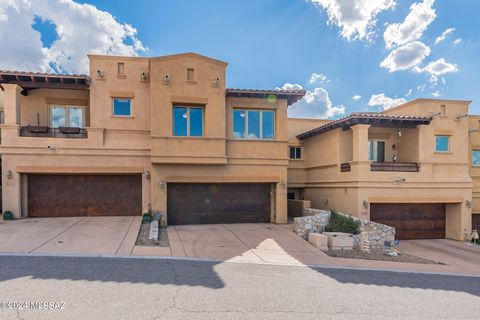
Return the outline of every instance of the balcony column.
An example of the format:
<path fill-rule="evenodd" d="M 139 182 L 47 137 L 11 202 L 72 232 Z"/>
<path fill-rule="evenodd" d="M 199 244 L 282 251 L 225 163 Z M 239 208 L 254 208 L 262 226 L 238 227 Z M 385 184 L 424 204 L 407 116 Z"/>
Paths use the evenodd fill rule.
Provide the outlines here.
<path fill-rule="evenodd" d="M 20 125 L 20 95 L 22 88 L 15 84 L 2 84 L 4 91 L 5 96 L 4 101 L 4 116 L 6 125 Z"/>
<path fill-rule="evenodd" d="M 352 127 L 353 135 L 353 161 L 358 162 L 368 161 L 368 130 L 370 125 L 359 124 Z"/>

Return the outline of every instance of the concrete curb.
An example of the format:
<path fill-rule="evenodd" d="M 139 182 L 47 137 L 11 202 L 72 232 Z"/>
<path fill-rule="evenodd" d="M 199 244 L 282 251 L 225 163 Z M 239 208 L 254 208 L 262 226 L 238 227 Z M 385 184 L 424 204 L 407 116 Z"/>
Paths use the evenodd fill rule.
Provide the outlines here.
<path fill-rule="evenodd" d="M 415 270 L 407 270 L 391 268 L 371 268 L 361 267 L 341 266 L 319 265 L 303 265 L 284 263 L 269 263 L 267 262 L 261 263 L 246 261 L 231 261 L 218 259 L 206 258 L 179 257 L 163 256 L 136 256 L 97 254 L 77 254 L 27 253 L 10 253 L 0 252 L 0 257 L 51 257 L 90 258 L 121 259 L 133 259 L 156 260 L 171 260 L 180 261 L 203 262 L 228 263 L 239 264 L 265 265 L 270 266 L 280 266 L 331 270 L 345 270 L 368 271 L 373 271 L 399 273 L 413 274 L 436 275 L 480 278 L 480 274 L 464 274 L 460 273 L 438 272 Z"/>

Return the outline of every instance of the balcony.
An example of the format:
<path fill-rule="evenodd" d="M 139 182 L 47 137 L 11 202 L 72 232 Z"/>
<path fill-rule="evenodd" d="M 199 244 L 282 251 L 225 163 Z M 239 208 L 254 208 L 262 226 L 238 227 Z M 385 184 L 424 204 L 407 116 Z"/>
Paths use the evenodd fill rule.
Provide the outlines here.
<path fill-rule="evenodd" d="M 20 132 L 20 137 L 30 137 L 53 138 L 81 139 L 88 139 L 88 134 L 86 129 L 73 127 L 66 127 L 52 128 L 45 126 L 24 126 L 26 127 L 21 127 Z"/>
<path fill-rule="evenodd" d="M 371 171 L 392 172 L 418 172 L 419 168 L 418 163 L 410 162 L 372 162 L 371 165 Z"/>

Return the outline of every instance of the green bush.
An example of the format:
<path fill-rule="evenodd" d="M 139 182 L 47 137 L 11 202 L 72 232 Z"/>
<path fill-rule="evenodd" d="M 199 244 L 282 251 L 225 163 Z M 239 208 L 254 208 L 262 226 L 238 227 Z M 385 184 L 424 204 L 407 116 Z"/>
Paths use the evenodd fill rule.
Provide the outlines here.
<path fill-rule="evenodd" d="M 3 215 L 3 219 L 6 220 L 13 220 L 13 213 L 10 211 L 8 210 L 4 212 Z"/>
<path fill-rule="evenodd" d="M 360 230 L 360 224 L 358 221 L 354 221 L 353 218 L 347 216 L 341 215 L 332 210 L 331 211 L 331 215 L 329 223 L 325 227 L 325 231 L 330 232 L 339 232 L 355 234 L 359 234 Z"/>
<path fill-rule="evenodd" d="M 151 223 L 152 219 L 153 220 L 151 212 L 145 212 L 144 214 L 143 212 L 142 219 L 142 223 L 149 224 L 147 223 Z"/>

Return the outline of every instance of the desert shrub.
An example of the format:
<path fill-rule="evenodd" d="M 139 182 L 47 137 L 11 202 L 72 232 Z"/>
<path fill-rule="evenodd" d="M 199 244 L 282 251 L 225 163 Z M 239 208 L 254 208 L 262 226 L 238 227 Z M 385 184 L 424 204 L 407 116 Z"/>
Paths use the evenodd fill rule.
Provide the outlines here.
<path fill-rule="evenodd" d="M 339 232 L 355 234 L 359 234 L 360 230 L 360 223 L 354 220 L 351 217 L 342 215 L 332 210 L 331 215 L 329 222 L 325 227 L 325 231 L 330 232 Z"/>

